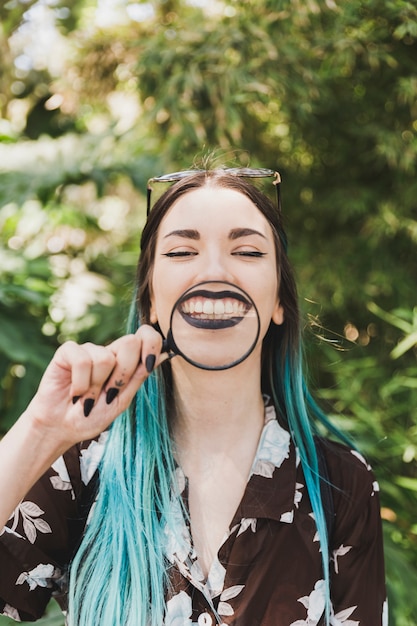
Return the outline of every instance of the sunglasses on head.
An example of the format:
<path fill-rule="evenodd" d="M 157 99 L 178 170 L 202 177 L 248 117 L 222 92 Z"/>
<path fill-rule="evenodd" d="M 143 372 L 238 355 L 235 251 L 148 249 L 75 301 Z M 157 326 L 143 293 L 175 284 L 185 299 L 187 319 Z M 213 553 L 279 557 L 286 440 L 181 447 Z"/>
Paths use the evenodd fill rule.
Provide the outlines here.
<path fill-rule="evenodd" d="M 225 168 L 220 171 L 225 174 L 242 178 L 256 179 L 267 178 L 273 178 L 272 182 L 276 189 L 277 207 L 278 211 L 281 212 L 281 204 L 280 191 L 281 177 L 278 172 L 270 169 L 262 168 Z M 147 215 L 149 215 L 151 208 L 151 196 L 154 183 L 170 183 L 177 182 L 183 179 L 191 176 L 209 171 L 202 169 L 194 169 L 175 172 L 155 177 L 149 178 L 147 186 Z"/>

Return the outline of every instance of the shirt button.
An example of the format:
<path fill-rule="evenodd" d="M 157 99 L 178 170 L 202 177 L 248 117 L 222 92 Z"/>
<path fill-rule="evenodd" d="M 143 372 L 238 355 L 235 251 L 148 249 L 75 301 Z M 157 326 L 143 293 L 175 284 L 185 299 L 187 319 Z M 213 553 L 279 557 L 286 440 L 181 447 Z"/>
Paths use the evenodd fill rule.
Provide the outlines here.
<path fill-rule="evenodd" d="M 213 622 L 212 618 L 209 613 L 206 612 L 201 614 L 200 615 L 198 619 L 198 626 L 212 626 Z"/>

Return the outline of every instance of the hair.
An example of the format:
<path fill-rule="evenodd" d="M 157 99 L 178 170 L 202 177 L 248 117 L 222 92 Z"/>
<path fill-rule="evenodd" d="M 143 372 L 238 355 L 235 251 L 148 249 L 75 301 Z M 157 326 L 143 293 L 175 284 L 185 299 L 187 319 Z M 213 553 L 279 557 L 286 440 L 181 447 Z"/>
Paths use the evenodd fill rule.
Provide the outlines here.
<path fill-rule="evenodd" d="M 151 374 L 138 391 L 134 403 L 112 425 L 105 453 L 100 468 L 100 481 L 97 498 L 90 516 L 84 538 L 72 564 L 70 579 L 69 617 L 71 625 L 84 626 L 99 622 L 101 626 L 160 626 L 163 620 L 168 579 L 168 567 L 164 555 L 164 528 L 171 523 L 170 512 L 172 505 L 175 466 L 172 453 L 169 422 L 172 403 L 172 383 L 168 361 Z M 129 323 L 129 332 L 135 332 L 139 324 L 150 323 L 150 288 L 157 235 L 160 223 L 173 203 L 184 194 L 204 186 L 234 189 L 249 198 L 267 219 L 274 234 L 280 302 L 284 310 L 284 323 L 278 326 L 271 322 L 262 344 L 262 391 L 270 396 L 277 412 L 277 418 L 287 427 L 298 450 L 320 542 L 324 578 L 326 585 L 326 615 L 329 624 L 330 611 L 329 540 L 320 486 L 319 466 L 315 438 L 321 424 L 339 437 L 345 439 L 329 422 L 309 393 L 304 377 L 300 314 L 294 276 L 287 254 L 287 242 L 280 212 L 271 200 L 245 179 L 230 175 L 221 170 L 210 170 L 184 178 L 171 186 L 158 200 L 150 213 L 142 234 L 136 286 Z"/>

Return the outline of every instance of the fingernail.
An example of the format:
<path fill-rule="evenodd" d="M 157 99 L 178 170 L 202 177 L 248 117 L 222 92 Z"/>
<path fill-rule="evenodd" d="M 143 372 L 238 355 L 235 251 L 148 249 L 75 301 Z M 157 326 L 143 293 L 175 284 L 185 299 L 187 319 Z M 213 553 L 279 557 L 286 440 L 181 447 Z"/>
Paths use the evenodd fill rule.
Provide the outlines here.
<path fill-rule="evenodd" d="M 151 373 L 154 368 L 156 359 L 155 355 L 151 354 L 147 356 L 145 362 L 146 369 L 148 373 Z"/>
<path fill-rule="evenodd" d="M 110 388 L 109 388 L 106 394 L 106 403 L 109 404 L 116 398 L 119 393 L 119 389 L 114 387 Z"/>
<path fill-rule="evenodd" d="M 74 396 L 72 399 L 72 403 L 75 404 L 76 404 L 76 403 L 80 398 L 82 396 L 77 395 L 79 396 Z"/>
<path fill-rule="evenodd" d="M 90 398 L 87 398 L 84 403 L 84 416 L 87 417 L 88 417 L 92 410 L 94 405 L 94 399 Z"/>

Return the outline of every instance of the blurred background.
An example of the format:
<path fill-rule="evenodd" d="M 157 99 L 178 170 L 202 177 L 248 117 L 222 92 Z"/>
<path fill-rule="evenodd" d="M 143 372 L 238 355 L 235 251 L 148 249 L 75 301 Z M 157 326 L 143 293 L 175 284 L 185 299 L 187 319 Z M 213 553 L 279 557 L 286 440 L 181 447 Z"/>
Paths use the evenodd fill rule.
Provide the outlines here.
<path fill-rule="evenodd" d="M 150 2 L 117 0 L 1 0 L 0 17 L 0 434 L 7 430 L 27 404 L 53 351 L 64 340 L 107 342 L 123 333 L 145 215 L 146 182 L 148 177 L 206 162 L 278 169 L 282 175 L 283 206 L 304 317 L 311 385 L 317 398 L 339 427 L 345 429 L 372 463 L 381 486 L 391 626 L 417 626 L 417 295 L 417 7 L 406 0 L 157 0 Z M 64 621 L 52 604 L 42 624 L 60 626 Z M 0 626 L 13 623 L 0 617 Z"/>

